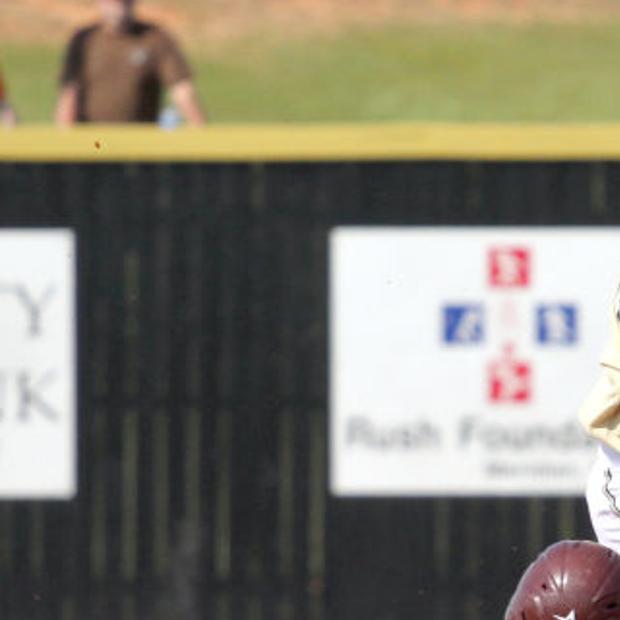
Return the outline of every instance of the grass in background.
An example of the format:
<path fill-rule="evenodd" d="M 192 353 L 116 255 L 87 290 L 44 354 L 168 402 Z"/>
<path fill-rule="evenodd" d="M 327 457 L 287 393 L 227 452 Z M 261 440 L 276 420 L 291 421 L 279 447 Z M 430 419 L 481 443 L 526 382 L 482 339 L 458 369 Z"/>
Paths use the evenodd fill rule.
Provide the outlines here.
<path fill-rule="evenodd" d="M 3 45 L 0 52 L 1 64 L 11 99 L 18 113 L 20 122 L 50 122 L 57 92 L 57 80 L 62 52 L 58 47 L 44 46 L 21 46 Z"/>
<path fill-rule="evenodd" d="M 613 24 L 585 25 L 489 26 L 453 27 L 391 26 L 372 31 L 354 31 L 333 36 L 316 36 L 290 41 L 281 35 L 229 44 L 216 52 L 191 51 L 199 89 L 213 122 L 426 120 L 463 121 L 620 121 L 620 79 L 617 66 L 620 55 L 620 25 Z M 47 121 L 51 118 L 61 49 L 42 47 L 4 46 L 2 51 L 12 97 L 24 122 Z"/>

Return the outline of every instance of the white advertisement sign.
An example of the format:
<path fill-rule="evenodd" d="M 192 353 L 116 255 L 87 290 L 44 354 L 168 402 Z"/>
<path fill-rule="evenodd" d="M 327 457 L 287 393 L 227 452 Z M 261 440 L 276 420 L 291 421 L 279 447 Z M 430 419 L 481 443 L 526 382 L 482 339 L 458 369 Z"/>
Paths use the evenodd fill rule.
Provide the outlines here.
<path fill-rule="evenodd" d="M 385 228 L 345 227 L 332 230 L 330 282 L 330 484 L 333 494 L 346 496 L 399 495 L 581 495 L 594 448 L 577 423 L 577 410 L 599 373 L 598 360 L 609 335 L 610 303 L 620 279 L 620 228 Z"/>
<path fill-rule="evenodd" d="M 76 493 L 75 334 L 75 277 L 75 246 L 72 232 L 64 230 L 1 229 L 0 234 L 0 498 L 46 498 L 55 499 L 70 498 Z"/>

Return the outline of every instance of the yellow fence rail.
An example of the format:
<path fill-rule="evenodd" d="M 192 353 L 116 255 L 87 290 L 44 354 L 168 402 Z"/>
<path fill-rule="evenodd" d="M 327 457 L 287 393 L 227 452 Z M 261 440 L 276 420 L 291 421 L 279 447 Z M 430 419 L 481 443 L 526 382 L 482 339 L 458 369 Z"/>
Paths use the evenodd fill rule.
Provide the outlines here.
<path fill-rule="evenodd" d="M 379 123 L 375 124 L 340 124 L 214 125 L 198 129 L 183 128 L 167 131 L 156 127 L 95 125 L 66 129 L 43 126 L 26 126 L 14 129 L 0 130 L 0 161 L 11 162 L 29 161 L 33 162 L 193 161 L 244 162 L 379 160 L 609 160 L 620 159 L 620 124 L 472 124 Z"/>

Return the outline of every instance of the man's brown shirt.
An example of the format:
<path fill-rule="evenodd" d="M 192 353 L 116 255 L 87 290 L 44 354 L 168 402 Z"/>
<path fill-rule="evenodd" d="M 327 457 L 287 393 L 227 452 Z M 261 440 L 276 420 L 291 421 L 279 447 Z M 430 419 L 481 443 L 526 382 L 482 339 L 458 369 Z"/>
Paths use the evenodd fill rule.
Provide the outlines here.
<path fill-rule="evenodd" d="M 78 31 L 72 38 L 69 44 L 61 77 L 62 85 L 76 84 L 78 88 L 78 122 L 153 122 L 157 120 L 163 87 L 168 87 L 191 77 L 189 66 L 173 40 L 159 28 L 151 24 L 134 21 L 125 32 L 119 33 L 108 33 L 99 24 Z"/>

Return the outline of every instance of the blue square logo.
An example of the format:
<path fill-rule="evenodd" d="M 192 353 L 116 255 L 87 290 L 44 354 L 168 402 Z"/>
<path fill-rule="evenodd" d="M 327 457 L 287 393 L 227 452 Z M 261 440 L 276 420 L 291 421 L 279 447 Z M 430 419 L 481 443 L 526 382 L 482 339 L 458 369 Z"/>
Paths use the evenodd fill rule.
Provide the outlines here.
<path fill-rule="evenodd" d="M 443 341 L 448 344 L 461 345 L 474 344 L 483 342 L 484 338 L 484 311 L 482 306 L 478 304 L 468 304 L 464 305 L 448 305 L 443 307 Z"/>
<path fill-rule="evenodd" d="M 556 303 L 558 304 L 541 304 L 536 309 L 536 328 L 537 340 L 540 344 L 547 345 L 571 345 L 576 343 L 578 338 L 578 316 L 576 305 Z"/>

